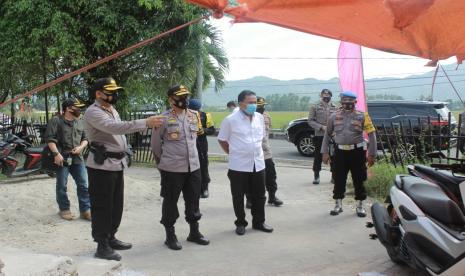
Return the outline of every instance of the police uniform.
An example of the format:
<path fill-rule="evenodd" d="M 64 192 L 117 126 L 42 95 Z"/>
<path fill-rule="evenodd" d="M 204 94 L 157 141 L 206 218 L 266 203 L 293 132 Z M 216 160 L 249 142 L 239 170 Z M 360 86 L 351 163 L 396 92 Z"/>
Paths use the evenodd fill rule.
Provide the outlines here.
<path fill-rule="evenodd" d="M 265 107 L 266 103 L 264 98 L 260 97 L 257 97 L 257 111 L 263 115 L 264 120 L 265 132 L 265 136 L 262 142 L 262 147 L 264 155 L 265 167 L 265 186 L 268 193 L 268 203 L 276 206 L 280 206 L 284 203 L 280 199 L 276 197 L 276 192 L 278 188 L 276 180 L 277 176 L 275 167 L 275 163 L 273 162 L 272 155 L 271 147 L 269 141 L 269 137 L 272 125 L 271 117 L 268 112 L 265 111 Z M 247 201 L 250 202 L 250 200 Z"/>
<path fill-rule="evenodd" d="M 147 128 L 145 119 L 130 121 L 121 121 L 118 112 L 111 106 L 103 105 L 97 100 L 85 112 L 84 117 L 85 129 L 91 148 L 86 164 L 88 173 L 89 189 L 91 204 L 92 226 L 92 235 L 98 246 L 95 257 L 114 260 L 122 259 L 120 255 L 113 251 L 113 249 L 131 249 L 131 244 L 122 242 L 116 239 L 115 235 L 118 230 L 122 218 L 124 198 L 124 179 L 123 172 L 128 166 L 126 158 L 128 147 L 125 134 L 141 131 Z M 116 98 L 117 91 L 121 89 L 112 78 L 97 79 L 92 89 L 94 91 L 104 91 L 103 93 L 111 95 Z M 107 156 L 99 160 L 98 156 Z M 95 145 L 99 145 L 97 151 Z"/>
<path fill-rule="evenodd" d="M 323 139 L 325 132 L 325 128 L 327 124 L 328 118 L 337 111 L 337 107 L 331 102 L 327 103 L 322 100 L 317 104 L 313 105 L 310 109 L 308 119 L 308 124 L 314 129 L 314 133 L 313 142 L 315 146 L 314 155 L 313 167 L 314 175 L 314 179 L 313 184 L 319 184 L 319 173 L 321 170 L 322 157 L 321 150 Z M 322 93 L 323 93 L 330 90 L 323 90 Z M 333 171 L 333 166 L 331 166 L 331 171 Z"/>
<path fill-rule="evenodd" d="M 355 190 L 355 199 L 359 201 L 357 212 L 358 216 L 365 216 L 365 212 L 362 203 L 366 198 L 366 192 L 363 183 L 367 179 L 366 155 L 367 145 L 363 136 L 364 130 L 368 135 L 369 141 L 368 152 L 369 156 L 376 157 L 376 141 L 375 130 L 368 113 L 355 110 L 346 110 L 342 108 L 330 116 L 327 125 L 327 127 L 322 146 L 321 153 L 325 154 L 329 153 L 328 147 L 330 138 L 329 134 L 334 133 L 335 151 L 335 184 L 333 192 L 333 197 L 336 201 L 336 206 L 335 210 L 331 211 L 331 215 L 336 215 L 342 211 L 342 200 L 345 196 L 346 184 L 347 176 L 349 171 L 351 172 L 353 183 Z M 355 100 L 356 96 L 352 93 L 341 93 L 341 97 L 348 97 Z"/>
<path fill-rule="evenodd" d="M 200 165 L 201 177 L 201 198 L 208 198 L 209 194 L 208 186 L 211 180 L 209 175 L 209 171 L 208 166 L 209 166 L 208 155 L 208 144 L 207 135 L 211 135 L 215 133 L 215 129 L 213 120 L 211 114 L 201 111 L 201 103 L 199 99 L 191 99 L 189 102 L 189 108 L 193 110 L 197 111 L 200 118 L 201 126 L 197 134 L 197 143 L 196 143 L 198 151 Z"/>
<path fill-rule="evenodd" d="M 175 234 L 174 225 L 179 215 L 177 204 L 181 191 L 185 202 L 185 219 L 189 223 L 191 231 L 187 240 L 200 244 L 205 245 L 209 243 L 198 230 L 198 222 L 201 218 L 201 214 L 199 208 L 199 202 L 201 187 L 201 176 L 199 158 L 196 143 L 198 131 L 202 128 L 199 115 L 196 111 L 187 109 L 187 105 L 181 114 L 177 114 L 174 108 L 161 113 L 166 117 L 161 127 L 153 130 L 151 144 L 157 167 L 161 175 L 161 195 L 163 198 L 161 223 L 165 227 L 167 238 L 165 243 L 169 248 L 177 250 L 182 248 L 178 242 Z M 190 94 L 184 86 L 175 86 L 168 91 L 168 96 L 183 96 Z"/>

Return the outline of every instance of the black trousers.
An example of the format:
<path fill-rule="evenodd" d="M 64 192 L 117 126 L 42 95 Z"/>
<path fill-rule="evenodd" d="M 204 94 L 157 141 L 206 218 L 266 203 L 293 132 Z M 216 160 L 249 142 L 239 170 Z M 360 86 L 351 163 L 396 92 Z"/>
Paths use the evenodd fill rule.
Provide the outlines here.
<path fill-rule="evenodd" d="M 231 190 L 233 202 L 233 206 L 236 217 L 235 225 L 237 226 L 241 225 L 245 226 L 249 225 L 245 218 L 244 201 L 244 195 L 248 194 L 251 200 L 252 205 L 251 209 L 252 219 L 252 225 L 261 225 L 265 220 L 265 207 L 264 207 L 266 199 L 265 192 L 265 169 L 257 172 L 254 168 L 254 172 L 245 172 L 230 170 L 228 172 L 228 177 L 230 181 Z"/>
<path fill-rule="evenodd" d="M 273 195 L 274 196 L 277 190 L 277 181 L 276 183 L 277 176 L 275 167 L 275 163 L 273 162 L 272 158 L 268 159 L 265 159 L 265 174 L 266 174 L 265 178 L 265 182 L 266 190 L 268 191 L 269 195 Z"/>
<path fill-rule="evenodd" d="M 313 170 L 315 172 L 320 172 L 321 170 L 322 160 L 321 147 L 322 149 L 323 136 L 315 136 L 314 135 L 313 140 L 315 147 L 314 155 Z M 335 157 L 331 155 L 330 162 L 330 171 L 334 173 L 335 161 Z"/>
<path fill-rule="evenodd" d="M 124 182 L 123 171 L 109 171 L 90 168 L 88 167 L 89 192 L 91 205 L 91 210 L 92 220 L 91 224 L 92 228 L 92 235 L 95 241 L 98 242 L 108 238 L 113 238 L 121 222 L 124 200 Z"/>
<path fill-rule="evenodd" d="M 208 142 L 206 136 L 199 136 L 197 139 L 197 146 L 199 158 L 201 175 L 201 192 L 203 192 L 208 189 L 208 184 L 210 183 L 211 179 L 210 180 L 208 165 L 209 167 L 208 154 Z"/>
<path fill-rule="evenodd" d="M 189 224 L 197 222 L 201 217 L 199 206 L 201 175 L 200 170 L 195 170 L 197 171 L 183 173 L 177 172 L 171 172 L 160 170 L 161 178 L 161 196 L 163 197 L 162 208 L 162 217 L 160 223 L 167 227 L 175 226 L 174 225 L 179 215 L 177 204 L 179 197 L 182 191 L 185 204 L 185 219 Z"/>
<path fill-rule="evenodd" d="M 352 150 L 341 150 L 336 147 L 335 164 L 335 183 L 333 193 L 333 199 L 343 199 L 345 196 L 347 175 L 350 170 L 351 174 L 355 191 L 355 200 L 365 200 L 367 196 L 363 183 L 367 178 L 366 156 L 366 152 L 363 148 L 359 148 Z"/>

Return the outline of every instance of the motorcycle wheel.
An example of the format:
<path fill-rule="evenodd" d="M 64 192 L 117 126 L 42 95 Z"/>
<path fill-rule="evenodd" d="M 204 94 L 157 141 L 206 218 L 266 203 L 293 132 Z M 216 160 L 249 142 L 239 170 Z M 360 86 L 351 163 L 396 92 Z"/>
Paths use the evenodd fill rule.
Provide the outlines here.
<path fill-rule="evenodd" d="M 372 205 L 372 217 L 378 238 L 383 245 L 385 247 L 390 258 L 394 263 L 401 265 L 405 265 L 406 263 L 401 256 L 401 238 L 395 238 L 392 234 L 388 232 L 387 226 L 395 226 L 399 223 L 392 219 L 388 212 L 395 212 L 391 204 L 387 209 L 380 203 L 376 202 L 376 203 Z"/>

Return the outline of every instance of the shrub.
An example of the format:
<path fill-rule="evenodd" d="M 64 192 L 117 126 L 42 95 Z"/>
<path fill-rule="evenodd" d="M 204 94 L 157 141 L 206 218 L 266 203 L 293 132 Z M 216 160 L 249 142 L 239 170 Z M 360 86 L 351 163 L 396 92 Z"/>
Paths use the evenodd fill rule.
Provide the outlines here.
<path fill-rule="evenodd" d="M 389 193 L 389 190 L 392 185 L 396 174 L 406 174 L 407 170 L 399 165 L 396 167 L 391 163 L 380 161 L 373 166 L 368 169 L 368 179 L 365 183 L 365 187 L 368 195 L 377 199 L 383 201 Z"/>

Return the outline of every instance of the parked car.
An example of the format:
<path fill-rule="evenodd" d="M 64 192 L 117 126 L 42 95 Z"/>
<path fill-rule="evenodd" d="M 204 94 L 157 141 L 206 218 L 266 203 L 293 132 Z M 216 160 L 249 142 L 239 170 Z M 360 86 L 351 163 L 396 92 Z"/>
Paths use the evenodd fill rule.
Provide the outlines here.
<path fill-rule="evenodd" d="M 429 129 L 428 123 L 431 125 L 433 134 L 438 134 L 439 130 L 443 134 L 449 133 L 449 127 L 451 132 L 457 131 L 457 121 L 451 113 L 450 123 L 448 119 L 450 111 L 447 106 L 447 103 L 441 102 L 417 101 L 403 101 L 393 100 L 383 101 L 379 101 L 368 101 L 367 104 L 369 114 L 376 128 L 379 130 L 384 128 L 389 132 L 393 128 L 402 126 L 408 133 L 411 125 L 414 132 L 419 133 L 421 129 Z M 290 122 L 286 130 L 286 136 L 287 140 L 295 145 L 299 153 L 305 156 L 313 156 L 315 148 L 313 143 L 314 131 L 308 124 L 307 118 L 301 118 Z M 436 147 L 443 148 L 451 144 L 451 140 L 434 138 L 433 142 Z"/>

